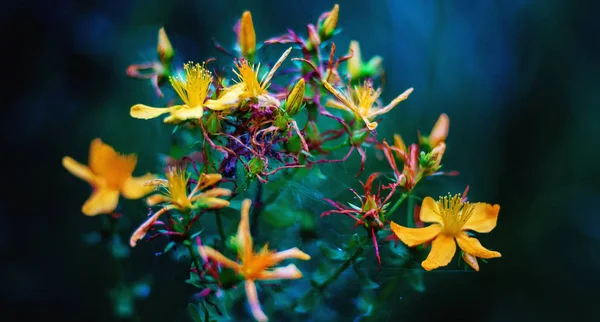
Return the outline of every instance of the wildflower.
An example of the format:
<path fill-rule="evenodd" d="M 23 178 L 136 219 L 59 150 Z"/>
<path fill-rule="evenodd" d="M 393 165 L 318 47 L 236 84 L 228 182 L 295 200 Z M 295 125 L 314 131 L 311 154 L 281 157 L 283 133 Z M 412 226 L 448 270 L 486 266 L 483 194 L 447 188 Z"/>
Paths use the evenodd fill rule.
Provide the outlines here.
<path fill-rule="evenodd" d="M 131 247 L 135 247 L 136 243 L 144 237 L 149 229 L 158 219 L 161 215 L 170 210 L 175 209 L 183 213 L 188 213 L 193 210 L 200 209 L 217 209 L 229 206 L 229 201 L 220 198 L 231 194 L 230 190 L 222 188 L 213 188 L 203 192 L 203 190 L 214 185 L 220 181 L 222 177 L 220 174 L 201 174 L 199 179 L 196 185 L 188 195 L 188 185 L 190 177 L 186 171 L 180 167 L 170 167 L 165 171 L 166 179 L 155 179 L 147 182 L 146 186 L 163 188 L 163 191 L 148 197 L 146 201 L 149 206 L 154 206 L 160 204 L 166 205 L 154 214 L 141 225 L 132 235 L 130 239 L 130 243 Z"/>
<path fill-rule="evenodd" d="M 284 251 L 278 252 L 268 249 L 268 244 L 257 252 L 254 253 L 252 237 L 250 234 L 249 221 L 249 212 L 251 204 L 251 200 L 247 199 L 243 201 L 241 211 L 241 219 L 238 228 L 237 234 L 234 238 L 234 242 L 237 249 L 238 262 L 229 259 L 211 247 L 205 246 L 198 246 L 198 250 L 202 257 L 206 259 L 210 259 L 217 262 L 223 266 L 231 269 L 245 279 L 245 289 L 252 313 L 256 320 L 261 321 L 268 321 L 267 317 L 262 310 L 259 303 L 255 281 L 260 280 L 295 279 L 301 278 L 302 274 L 294 264 L 290 264 L 284 267 L 272 267 L 286 259 L 295 258 L 305 260 L 309 260 L 310 256 L 295 247 Z"/>
<path fill-rule="evenodd" d="M 444 113 L 439 116 L 439 117 L 432 129 L 428 137 L 424 137 L 419 134 L 419 143 L 425 146 L 429 149 L 433 149 L 441 143 L 445 142 L 448 135 L 449 129 L 449 117 Z"/>
<path fill-rule="evenodd" d="M 241 99 L 254 98 L 258 99 L 259 105 L 263 106 L 274 105 L 279 107 L 280 103 L 277 99 L 268 93 L 267 89 L 272 78 L 277 70 L 292 50 L 291 46 L 289 49 L 285 51 L 269 72 L 259 81 L 258 78 L 258 74 L 260 67 L 260 63 L 255 69 L 254 65 L 249 64 L 248 59 L 239 59 L 235 64 L 237 70 L 233 70 L 238 77 L 238 83 L 232 86 L 231 90 L 239 93 Z"/>
<path fill-rule="evenodd" d="M 131 107 L 130 114 L 132 117 L 140 119 L 150 119 L 158 117 L 163 114 L 170 113 L 170 116 L 164 119 L 164 123 L 177 124 L 190 119 L 198 119 L 202 117 L 204 111 L 204 107 L 214 110 L 221 110 L 233 107 L 230 101 L 230 97 L 225 98 L 221 97 L 217 100 L 207 99 L 209 92 L 211 83 L 213 79 L 211 72 L 205 69 L 204 64 L 190 63 L 183 64 L 186 77 L 185 81 L 180 77 L 170 77 L 170 81 L 172 86 L 179 96 L 184 101 L 184 105 L 175 105 L 170 107 L 160 108 L 152 107 L 141 104 L 137 104 Z"/>
<path fill-rule="evenodd" d="M 143 186 L 145 182 L 155 177 L 149 173 L 141 177 L 133 177 L 132 174 L 135 168 L 137 162 L 137 158 L 135 154 L 125 155 L 119 154 L 110 146 L 104 143 L 98 137 L 91 142 L 88 162 L 89 166 L 82 165 L 68 156 L 63 157 L 62 163 L 65 168 L 74 175 L 88 182 L 93 188 L 92 194 L 82 207 L 82 211 L 85 215 L 90 216 L 112 213 L 117 207 L 120 194 L 129 199 L 139 199 L 148 193 L 153 189 Z"/>
<path fill-rule="evenodd" d="M 238 45 L 243 56 L 249 58 L 253 57 L 256 50 L 256 36 L 250 11 L 245 11 L 235 29 L 237 35 L 238 41 Z"/>
<path fill-rule="evenodd" d="M 339 5 L 335 4 L 332 10 L 321 15 L 318 20 L 319 30 L 319 34 L 321 39 L 325 40 L 331 38 L 334 34 L 335 30 L 337 26 L 339 15 Z"/>
<path fill-rule="evenodd" d="M 348 87 L 345 91 L 340 91 L 325 81 L 323 83 L 326 89 L 336 97 L 339 101 L 329 100 L 326 105 L 330 107 L 351 111 L 357 118 L 362 118 L 370 132 L 378 126 L 377 122 L 372 122 L 374 117 L 388 112 L 399 103 L 407 98 L 412 92 L 414 88 L 410 88 L 401 94 L 384 107 L 380 106 L 378 99 L 381 93 L 381 89 L 374 90 L 371 81 L 367 80 L 360 86 L 356 86 L 353 88 Z"/>
<path fill-rule="evenodd" d="M 477 271 L 479 269 L 476 258 L 491 258 L 502 257 L 498 251 L 491 251 L 483 247 L 477 239 L 469 236 L 467 231 L 471 230 L 482 233 L 490 232 L 496 225 L 500 206 L 483 203 L 470 203 L 462 199 L 460 193 L 452 196 L 441 197 L 437 203 L 430 197 L 425 198 L 421 207 L 420 217 L 421 221 L 433 224 L 423 228 L 406 228 L 391 221 L 390 225 L 392 230 L 397 237 L 408 246 L 411 247 L 432 241 L 432 248 L 426 260 L 422 262 L 422 267 L 429 271 L 447 265 L 452 259 L 456 250 L 455 240 L 466 255 L 462 258 Z"/>
<path fill-rule="evenodd" d="M 382 58 L 379 56 L 375 56 L 370 59 L 366 64 L 362 60 L 360 47 L 358 41 L 350 41 L 350 50 L 352 57 L 348 59 L 347 66 L 347 70 L 350 75 L 351 79 L 358 79 L 362 77 L 371 77 L 381 72 L 381 66 Z"/>

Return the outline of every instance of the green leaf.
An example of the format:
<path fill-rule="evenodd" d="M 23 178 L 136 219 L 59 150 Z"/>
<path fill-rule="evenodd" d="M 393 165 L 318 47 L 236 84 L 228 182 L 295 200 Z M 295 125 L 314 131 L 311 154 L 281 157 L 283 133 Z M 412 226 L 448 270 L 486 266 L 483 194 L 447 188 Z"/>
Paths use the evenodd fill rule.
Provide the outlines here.
<path fill-rule="evenodd" d="M 164 251 L 162 252 L 166 253 L 173 248 L 176 244 L 174 241 L 172 241 L 168 243 L 164 249 Z"/>
<path fill-rule="evenodd" d="M 323 242 L 319 242 L 319 248 L 322 254 L 327 258 L 334 261 L 343 261 L 347 259 L 348 257 L 345 251 L 339 248 L 334 248 L 330 247 Z"/>
<path fill-rule="evenodd" d="M 198 308 L 194 305 L 195 304 L 190 303 L 188 305 L 188 312 L 194 322 L 203 322 L 202 316 L 201 318 Z M 206 321 L 208 321 L 207 319 Z"/>

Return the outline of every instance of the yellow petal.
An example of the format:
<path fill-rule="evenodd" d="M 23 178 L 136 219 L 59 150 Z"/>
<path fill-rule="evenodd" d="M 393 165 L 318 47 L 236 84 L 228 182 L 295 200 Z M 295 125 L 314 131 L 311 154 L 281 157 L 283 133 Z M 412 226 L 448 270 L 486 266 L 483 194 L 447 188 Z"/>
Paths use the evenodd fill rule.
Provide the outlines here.
<path fill-rule="evenodd" d="M 463 256 L 462 257 L 465 262 L 466 263 L 476 271 L 479 271 L 479 265 L 476 257 L 466 252 L 463 252 Z"/>
<path fill-rule="evenodd" d="M 434 126 L 429 136 L 429 144 L 433 147 L 437 146 L 440 142 L 444 142 L 447 137 L 449 129 L 449 117 L 445 114 L 441 114 Z"/>
<path fill-rule="evenodd" d="M 76 161 L 70 157 L 66 156 L 62 158 L 62 164 L 65 168 L 67 170 L 72 174 L 77 177 L 86 181 L 92 185 L 96 184 L 95 183 L 95 177 L 93 173 L 89 167 L 81 164 Z"/>
<path fill-rule="evenodd" d="M 329 99 L 324 106 L 334 108 L 346 111 L 350 111 L 351 112 L 345 105 L 338 101 L 331 99 Z"/>
<path fill-rule="evenodd" d="M 145 105 L 141 104 L 137 104 L 132 106 L 130 110 L 130 116 L 139 119 L 152 119 L 164 114 L 170 112 L 173 107 L 161 108 L 152 107 Z"/>
<path fill-rule="evenodd" d="M 302 273 L 294 264 L 290 264 L 284 267 L 279 267 L 269 271 L 263 271 L 259 273 L 257 279 L 260 280 L 269 280 L 292 279 L 297 279 L 302 278 Z"/>
<path fill-rule="evenodd" d="M 494 229 L 496 225 L 500 207 L 499 205 L 493 205 L 485 203 L 475 203 L 473 213 L 469 219 L 463 227 L 464 230 L 471 230 L 482 233 L 487 233 Z"/>
<path fill-rule="evenodd" d="M 478 239 L 469 236 L 463 232 L 456 237 L 456 240 L 460 248 L 466 252 L 474 256 L 481 258 L 494 258 L 501 257 L 501 254 L 498 252 L 489 250 L 482 246 Z"/>
<path fill-rule="evenodd" d="M 232 192 L 231 191 L 231 190 L 223 188 L 214 188 L 203 192 L 201 195 L 201 196 L 206 197 L 219 197 L 230 196 Z"/>
<path fill-rule="evenodd" d="M 214 100 L 210 99 L 205 102 L 204 106 L 212 110 L 216 110 L 218 111 L 237 107 L 243 99 L 242 96 L 244 92 L 244 83 L 240 82 L 224 90 L 220 95 L 218 99 Z"/>
<path fill-rule="evenodd" d="M 226 257 L 219 252 L 212 248 L 207 246 L 198 246 L 198 251 L 204 258 L 208 258 L 218 263 L 224 267 L 232 269 L 236 271 L 240 271 L 240 265 Z"/>
<path fill-rule="evenodd" d="M 426 197 L 423 201 L 421 206 L 420 215 L 420 220 L 424 222 L 431 223 L 437 223 L 441 225 L 444 223 L 440 215 L 440 211 L 439 207 L 437 203 L 434 199 L 430 197 Z"/>
<path fill-rule="evenodd" d="M 241 247 L 241 253 L 243 254 L 243 258 L 250 258 L 253 251 L 252 238 L 250 234 L 249 219 L 249 213 L 251 205 L 251 199 L 246 199 L 242 202 L 241 213 L 241 217 L 236 237 L 238 242 L 239 247 Z"/>
<path fill-rule="evenodd" d="M 152 207 L 161 203 L 165 203 L 170 201 L 170 199 L 169 197 L 159 193 L 158 193 L 147 197 L 145 201 L 146 201 L 147 205 Z"/>
<path fill-rule="evenodd" d="M 290 249 L 273 254 L 272 258 L 273 262 L 277 263 L 286 259 L 290 259 L 292 258 L 304 260 L 309 260 L 311 257 L 307 254 L 303 252 L 296 247 Z"/>
<path fill-rule="evenodd" d="M 177 106 L 177 108 L 173 107 L 171 111 L 171 115 L 169 117 L 165 118 L 164 123 L 173 124 L 178 124 L 184 121 L 194 119 L 198 119 L 202 118 L 203 114 L 203 109 L 202 105 L 195 107 L 191 108 L 184 105 L 185 106 Z"/>
<path fill-rule="evenodd" d="M 245 288 L 248 301 L 252 313 L 255 319 L 260 322 L 264 322 L 268 321 L 268 317 L 264 313 L 261 308 L 259 300 L 255 283 L 251 280 L 245 280 Z"/>
<path fill-rule="evenodd" d="M 414 88 L 410 88 L 398 96 L 387 105 L 384 107 L 380 109 L 375 110 L 367 115 L 370 117 L 374 117 L 375 116 L 384 114 L 388 112 L 393 109 L 396 105 L 403 101 L 407 99 L 409 95 L 413 92 Z"/>
<path fill-rule="evenodd" d="M 439 234 L 438 237 L 433 240 L 431 250 L 426 260 L 422 262 L 422 266 L 425 270 L 430 271 L 439 267 L 446 266 L 452 259 L 456 251 L 456 244 L 453 237 L 445 234 Z"/>
<path fill-rule="evenodd" d="M 332 94 L 344 105 L 355 114 L 359 112 L 356 109 L 355 104 L 350 100 L 339 90 L 335 88 L 330 84 L 326 81 L 323 81 L 323 86 Z"/>
<path fill-rule="evenodd" d="M 95 175 L 104 179 L 109 186 L 116 189 L 123 185 L 124 181 L 131 176 L 137 163 L 137 158 L 135 154 L 123 155 L 115 151 L 111 146 L 106 144 L 101 139 L 97 138 L 92 141 L 90 146 L 89 165 Z"/>
<path fill-rule="evenodd" d="M 362 67 L 362 60 L 360 48 L 358 41 L 351 41 L 350 44 L 350 51 L 354 52 L 353 53 L 353 55 L 347 62 L 347 67 L 348 71 L 352 78 L 356 78 L 360 76 L 361 71 Z"/>
<path fill-rule="evenodd" d="M 402 151 L 407 151 L 407 148 L 405 143 L 400 135 L 396 134 L 394 134 L 394 147 L 395 147 Z M 403 158 L 401 155 L 400 158 Z M 401 154 L 396 154 L 399 155 Z"/>
<path fill-rule="evenodd" d="M 162 214 L 169 210 L 173 208 L 172 206 L 168 206 L 158 211 L 149 218 L 136 229 L 130 238 L 130 246 L 135 247 L 138 241 L 144 238 L 147 232 L 155 223 Z"/>
<path fill-rule="evenodd" d="M 150 180 L 154 179 L 154 175 L 149 173 L 145 175 L 140 177 L 131 177 L 126 180 L 121 188 L 121 192 L 124 197 L 130 199 L 138 199 L 153 191 L 154 187 L 145 184 Z"/>
<path fill-rule="evenodd" d="M 119 198 L 119 191 L 106 188 L 97 188 L 92 194 L 82 207 L 82 211 L 85 215 L 89 216 L 93 216 L 101 214 L 109 214 L 113 212 L 116 208 L 118 204 Z"/>
<path fill-rule="evenodd" d="M 197 186 L 194 190 L 202 190 L 206 188 L 214 185 L 219 182 L 222 178 L 222 174 L 206 174 L 202 173 L 199 179 Z"/>
<path fill-rule="evenodd" d="M 399 225 L 391 221 L 390 225 L 391 229 L 396 236 L 404 243 L 408 246 L 411 247 L 422 244 L 431 240 L 440 234 L 442 227 L 437 224 L 433 224 L 427 227 L 421 228 L 407 228 Z"/>
<path fill-rule="evenodd" d="M 194 206 L 198 207 L 210 209 L 218 209 L 230 206 L 230 202 L 226 200 L 217 198 L 210 197 L 206 197 L 202 195 L 198 195 L 196 199 L 195 197 L 193 201 L 197 201 L 199 203 Z"/>

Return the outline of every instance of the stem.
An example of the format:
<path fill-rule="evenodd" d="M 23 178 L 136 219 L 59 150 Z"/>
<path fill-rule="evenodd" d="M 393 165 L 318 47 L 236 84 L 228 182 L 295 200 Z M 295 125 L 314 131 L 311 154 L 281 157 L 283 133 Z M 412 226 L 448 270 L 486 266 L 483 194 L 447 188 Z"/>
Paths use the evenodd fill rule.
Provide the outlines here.
<path fill-rule="evenodd" d="M 414 214 L 414 199 L 412 198 L 410 198 L 410 191 L 407 195 L 409 196 L 409 199 L 407 203 L 407 227 L 411 228 L 414 227 L 415 227 Z"/>
<path fill-rule="evenodd" d="M 262 211 L 262 202 L 263 188 L 263 184 L 259 182 L 257 182 L 257 192 L 253 202 L 254 206 L 254 207 L 251 213 L 250 231 L 252 236 L 258 236 L 258 218 L 260 214 Z"/>
<path fill-rule="evenodd" d="M 222 219 L 220 213 L 220 211 L 216 211 L 215 214 L 216 219 L 216 223 L 218 230 L 219 235 L 220 235 L 222 247 L 225 244 L 226 238 L 222 223 Z"/>
<path fill-rule="evenodd" d="M 330 284 L 336 280 L 358 257 L 363 251 L 362 245 L 362 241 L 357 247 L 355 251 L 352 256 L 345 261 L 327 280 L 320 284 L 315 282 L 311 283 L 313 288 L 305 294 L 300 300 L 294 302 L 291 308 L 292 310 L 299 304 L 304 302 L 314 294 L 322 291 Z"/>
<path fill-rule="evenodd" d="M 198 256 L 194 250 L 192 241 L 188 237 L 184 242 L 189 252 L 193 262 L 199 274 L 200 271 L 201 273 L 202 267 Z"/>
<path fill-rule="evenodd" d="M 403 193 L 401 196 L 393 206 L 387 213 L 390 215 L 397 209 L 408 196 L 408 193 Z"/>

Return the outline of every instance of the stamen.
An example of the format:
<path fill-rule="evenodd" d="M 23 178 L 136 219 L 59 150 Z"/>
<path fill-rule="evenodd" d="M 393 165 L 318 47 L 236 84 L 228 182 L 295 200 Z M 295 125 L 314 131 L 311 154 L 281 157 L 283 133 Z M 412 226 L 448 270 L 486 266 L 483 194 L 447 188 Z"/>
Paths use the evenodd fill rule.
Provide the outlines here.
<path fill-rule="evenodd" d="M 184 64 L 184 71 L 186 76 L 186 80 L 184 80 L 179 76 L 170 77 L 171 85 L 188 107 L 192 108 L 197 107 L 203 104 L 208 94 L 210 87 L 210 85 L 213 79 L 211 72 L 205 69 L 204 63 L 202 64 L 189 62 L 189 63 Z"/>
<path fill-rule="evenodd" d="M 462 202 L 461 194 L 457 194 L 453 196 L 449 195 L 444 197 L 440 197 L 438 204 L 441 213 L 440 214 L 443 220 L 445 232 L 449 234 L 454 235 L 461 231 L 462 228 L 472 215 L 474 211 L 474 205 L 468 202 Z"/>

